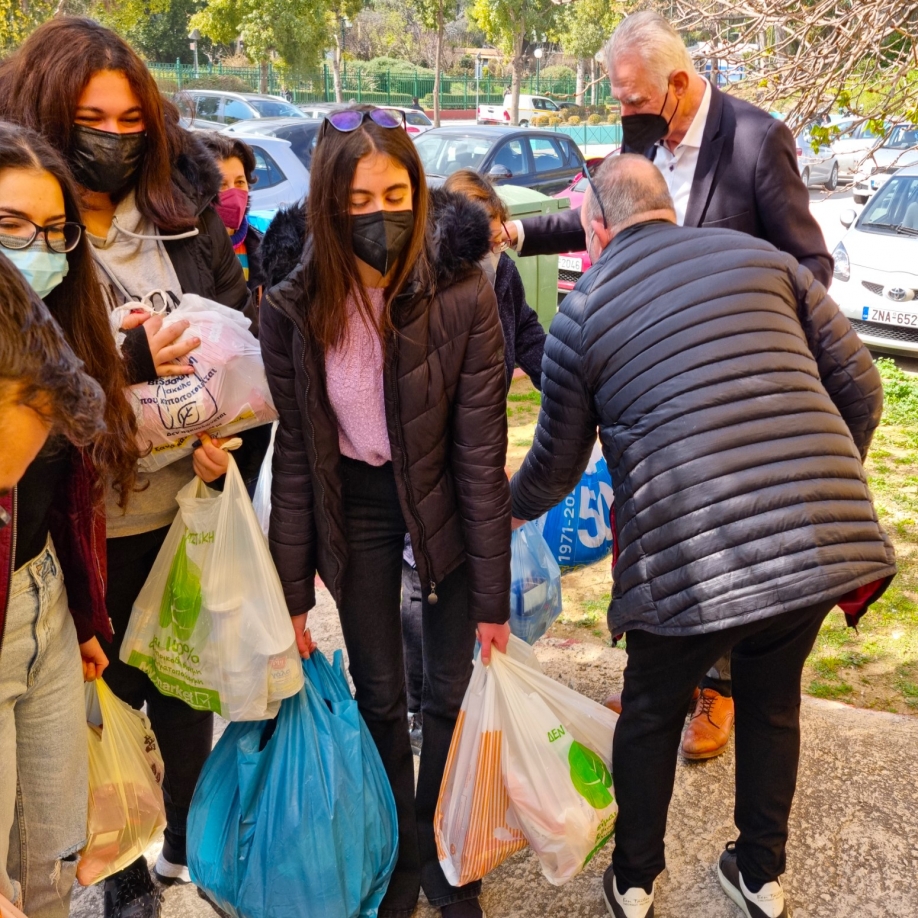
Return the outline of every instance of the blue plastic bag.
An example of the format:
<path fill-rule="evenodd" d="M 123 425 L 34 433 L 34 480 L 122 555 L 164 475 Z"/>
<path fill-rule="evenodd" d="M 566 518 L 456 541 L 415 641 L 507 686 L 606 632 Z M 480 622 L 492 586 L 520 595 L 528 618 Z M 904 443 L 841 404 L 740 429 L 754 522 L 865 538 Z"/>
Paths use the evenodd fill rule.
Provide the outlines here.
<path fill-rule="evenodd" d="M 513 634 L 531 645 L 545 633 L 562 611 L 560 569 L 535 522 L 528 522 L 513 532 L 511 544 L 511 604 L 510 627 Z"/>
<path fill-rule="evenodd" d="M 351 695 L 344 674 L 341 651 L 336 651 L 333 666 L 317 651 L 304 663 L 305 685 L 299 694 L 283 701 L 275 721 L 230 723 L 206 763 L 195 792 L 188 820 L 187 852 L 191 878 L 216 905 L 235 918 L 375 918 L 397 858 L 398 832 L 394 798 L 375 745 Z"/>
<path fill-rule="evenodd" d="M 597 443 L 589 464 L 580 482 L 566 498 L 539 519 L 540 530 L 563 573 L 601 560 L 612 552 L 614 533 L 610 519 L 613 503 L 612 483 L 606 462 Z"/>

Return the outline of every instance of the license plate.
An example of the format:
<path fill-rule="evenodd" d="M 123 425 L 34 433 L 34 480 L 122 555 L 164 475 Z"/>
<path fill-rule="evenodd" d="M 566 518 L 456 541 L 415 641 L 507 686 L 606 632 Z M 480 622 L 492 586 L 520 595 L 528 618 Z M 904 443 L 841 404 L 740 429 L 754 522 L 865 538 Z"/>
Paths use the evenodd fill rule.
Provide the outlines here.
<path fill-rule="evenodd" d="M 918 328 L 918 313 L 901 311 L 900 310 L 865 306 L 862 310 L 862 320 L 890 325 Z"/>
<path fill-rule="evenodd" d="M 583 272 L 583 264 L 582 259 L 564 256 L 560 256 L 558 260 L 559 269 L 564 270 Z"/>

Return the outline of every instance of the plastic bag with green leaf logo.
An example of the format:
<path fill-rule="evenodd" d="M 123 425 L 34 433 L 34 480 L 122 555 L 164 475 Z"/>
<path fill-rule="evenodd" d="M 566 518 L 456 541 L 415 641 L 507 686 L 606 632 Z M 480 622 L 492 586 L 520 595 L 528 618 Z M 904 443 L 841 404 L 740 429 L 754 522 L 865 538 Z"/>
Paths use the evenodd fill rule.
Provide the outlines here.
<path fill-rule="evenodd" d="M 197 477 L 177 493 L 180 509 L 134 607 L 120 654 L 123 661 L 144 671 L 162 693 L 178 697 L 196 709 L 213 711 L 232 721 L 265 720 L 277 714 L 281 700 L 296 694 L 304 683 L 292 625 L 276 569 L 235 461 L 231 458 L 222 493 L 210 489 Z"/>
<path fill-rule="evenodd" d="M 617 809 L 610 770 L 613 734 L 618 715 L 540 672 L 533 650 L 524 642 L 511 636 L 507 654 L 493 653 L 487 676 L 493 681 L 499 719 L 503 734 L 502 775 L 516 821 L 539 859 L 545 877 L 557 886 L 575 877 L 612 836 Z"/>

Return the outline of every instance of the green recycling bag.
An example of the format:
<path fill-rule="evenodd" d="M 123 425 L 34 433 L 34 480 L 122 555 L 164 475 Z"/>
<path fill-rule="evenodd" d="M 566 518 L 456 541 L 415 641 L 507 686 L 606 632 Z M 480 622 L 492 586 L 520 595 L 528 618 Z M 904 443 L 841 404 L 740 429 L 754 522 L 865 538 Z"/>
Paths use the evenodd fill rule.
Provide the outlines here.
<path fill-rule="evenodd" d="M 304 681 L 292 625 L 276 569 L 235 461 L 231 456 L 223 493 L 208 488 L 197 477 L 177 493 L 179 510 L 145 585 L 136 599 L 119 658 L 146 673 L 161 693 L 183 699 L 192 708 L 213 711 L 232 721 L 265 720 L 277 714 L 281 700 L 299 693 Z"/>

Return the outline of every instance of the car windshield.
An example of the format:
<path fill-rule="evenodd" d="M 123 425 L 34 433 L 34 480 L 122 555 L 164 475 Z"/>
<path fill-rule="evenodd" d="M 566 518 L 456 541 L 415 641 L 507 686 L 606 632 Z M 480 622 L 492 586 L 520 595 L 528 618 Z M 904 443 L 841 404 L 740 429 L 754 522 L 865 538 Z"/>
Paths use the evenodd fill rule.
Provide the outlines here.
<path fill-rule="evenodd" d="M 491 140 L 469 135 L 445 135 L 429 132 L 420 137 L 416 142 L 416 147 L 426 173 L 433 175 L 447 176 L 462 168 L 477 169 L 493 145 Z"/>
<path fill-rule="evenodd" d="M 859 229 L 887 232 L 895 232 L 900 231 L 909 236 L 909 230 L 918 231 L 918 175 L 914 176 L 893 176 L 878 190 L 864 210 L 858 224 Z"/>
<path fill-rule="evenodd" d="M 248 98 L 247 101 L 258 113 L 262 117 L 303 117 L 304 113 L 294 106 L 288 103 L 277 100 L 255 99 Z"/>
<path fill-rule="evenodd" d="M 570 189 L 571 192 L 583 193 L 585 194 L 587 189 L 589 186 L 589 179 L 585 176 L 584 176 L 576 182 Z"/>
<path fill-rule="evenodd" d="M 912 125 L 900 125 L 893 129 L 887 141 L 884 145 L 888 148 L 902 150 L 910 149 L 918 145 L 918 128 Z"/>
<path fill-rule="evenodd" d="M 415 111 L 410 111 L 405 113 L 406 120 L 409 125 L 424 126 L 432 126 L 432 121 L 424 113 Z"/>

